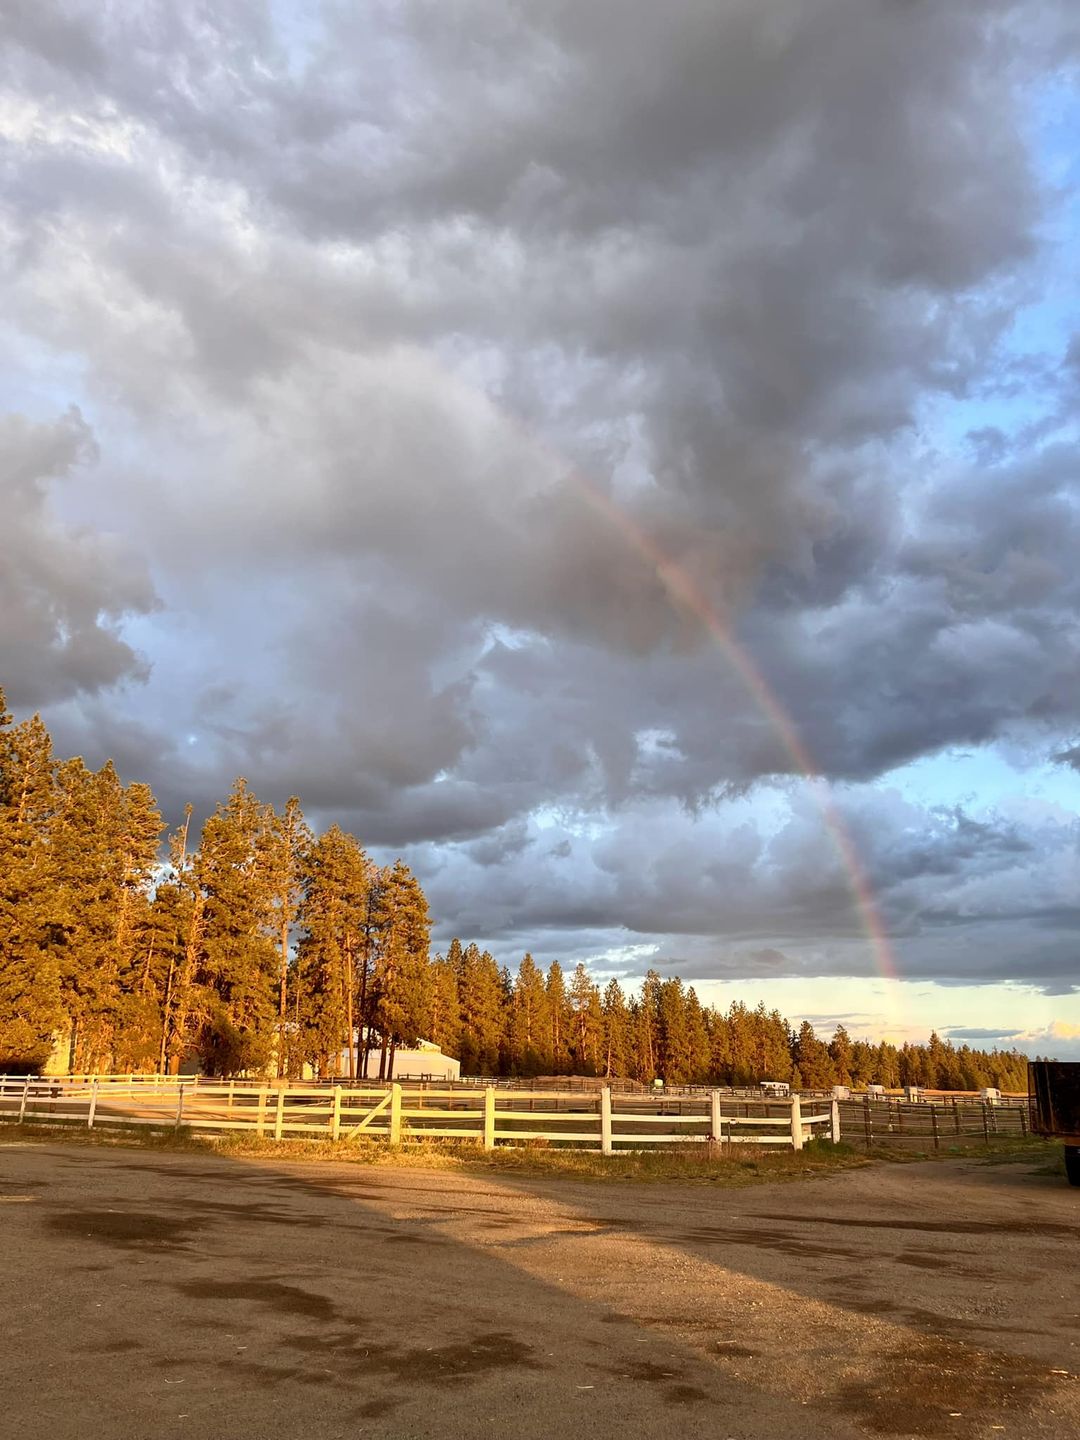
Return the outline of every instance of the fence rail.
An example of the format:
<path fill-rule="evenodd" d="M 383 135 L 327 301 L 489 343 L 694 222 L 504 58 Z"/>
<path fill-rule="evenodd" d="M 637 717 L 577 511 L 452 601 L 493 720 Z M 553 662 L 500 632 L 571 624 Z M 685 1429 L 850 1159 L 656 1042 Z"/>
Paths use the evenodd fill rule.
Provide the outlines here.
<path fill-rule="evenodd" d="M 422 1138 L 470 1139 L 486 1146 L 543 1142 L 613 1151 L 708 1142 L 796 1147 L 816 1137 L 847 1140 L 869 1150 L 883 1145 L 946 1148 L 957 1140 L 1027 1135 L 1031 1129 L 1028 1105 L 985 1102 L 965 1096 L 916 1102 L 880 1097 L 763 1099 L 715 1089 L 673 1094 L 617 1092 L 608 1087 L 535 1089 L 488 1085 L 294 1084 L 132 1074 L 52 1077 L 0 1076 L 0 1121 L 57 1121 L 94 1127 L 129 1126 L 249 1133 L 267 1137 L 384 1137 L 393 1143 Z"/>
<path fill-rule="evenodd" d="M 274 1086 L 178 1077 L 82 1076 L 49 1078 L 0 1076 L 0 1122 L 64 1122 L 94 1128 L 140 1126 L 208 1132 L 246 1133 L 280 1140 L 287 1137 L 342 1139 L 379 1136 L 393 1144 L 428 1138 L 468 1139 L 484 1145 L 538 1143 L 596 1149 L 606 1154 L 655 1146 L 717 1143 L 783 1146 L 798 1150 L 814 1138 L 840 1139 L 840 1108 L 836 1101 L 809 1102 L 809 1114 L 798 1097 L 734 1105 L 717 1090 L 674 1102 L 650 1095 L 614 1094 L 608 1086 L 593 1092 L 514 1090 L 492 1086 L 407 1088 L 401 1085 Z"/>

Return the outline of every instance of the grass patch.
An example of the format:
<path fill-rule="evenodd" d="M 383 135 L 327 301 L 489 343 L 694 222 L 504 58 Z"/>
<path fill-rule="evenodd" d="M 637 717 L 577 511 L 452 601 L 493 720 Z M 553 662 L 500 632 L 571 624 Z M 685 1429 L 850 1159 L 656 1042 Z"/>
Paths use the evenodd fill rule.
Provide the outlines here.
<path fill-rule="evenodd" d="M 586 1181 L 679 1182 L 734 1187 L 804 1178 L 867 1165 L 872 1161 L 852 1146 L 815 1140 L 798 1153 L 778 1147 L 682 1145 L 604 1156 L 595 1152 L 559 1148 L 538 1143 L 484 1150 L 481 1145 L 455 1140 L 415 1140 L 393 1149 L 385 1141 L 363 1138 L 341 1141 L 293 1139 L 274 1141 L 252 1135 L 197 1135 L 186 1129 L 158 1131 L 138 1126 L 93 1129 L 57 1123 L 0 1126 L 0 1141 L 56 1142 L 220 1155 L 224 1157 L 332 1162 L 385 1167 L 497 1172 L 526 1177 L 551 1176 Z"/>
<path fill-rule="evenodd" d="M 578 1180 L 700 1183 L 732 1187 L 798 1179 L 879 1162 L 896 1164 L 964 1159 L 990 1165 L 1042 1163 L 1036 1173 L 1063 1177 L 1064 1161 L 1061 1143 L 1036 1136 L 1003 1136 L 986 1141 L 973 1137 L 944 1141 L 938 1151 L 922 1144 L 881 1141 L 867 1154 L 861 1145 L 816 1140 L 797 1153 L 772 1146 L 687 1144 L 605 1156 L 541 1140 L 486 1151 L 478 1144 L 457 1139 L 415 1139 L 393 1149 L 383 1139 L 364 1137 L 346 1140 L 284 1139 L 280 1142 L 250 1134 L 197 1134 L 184 1127 L 179 1131 L 113 1123 L 90 1131 L 76 1123 L 54 1122 L 0 1125 L 0 1141 L 49 1141 L 219 1155 L 239 1158 L 320 1161 L 365 1165 L 467 1171 L 497 1171 L 524 1176 L 556 1176 Z"/>
<path fill-rule="evenodd" d="M 1051 1173 L 1064 1173 L 1064 1161 L 1060 1143 L 1037 1136 L 1003 1136 L 992 1140 L 958 1138 L 951 1141 L 942 1140 L 941 1148 L 936 1151 L 930 1146 L 883 1142 L 875 1145 L 870 1153 L 872 1157 L 894 1163 L 965 1159 L 991 1165 L 1014 1164 L 1029 1164 L 1042 1160 L 1054 1159 L 1060 1166 Z"/>

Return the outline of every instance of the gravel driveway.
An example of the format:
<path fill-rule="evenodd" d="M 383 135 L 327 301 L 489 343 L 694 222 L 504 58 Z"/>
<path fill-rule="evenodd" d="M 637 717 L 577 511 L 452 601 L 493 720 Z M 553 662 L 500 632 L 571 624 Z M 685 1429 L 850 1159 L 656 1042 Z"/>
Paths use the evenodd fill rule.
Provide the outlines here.
<path fill-rule="evenodd" d="M 961 1162 L 873 1167 L 802 1182 L 736 1190 L 697 1185 L 633 1185 L 245 1159 L 25 1142 L 0 1145 L 0 1290 L 6 1351 L 1 1399 L 4 1433 L 23 1440 L 147 1437 L 236 1440 L 335 1436 L 610 1440 L 662 1437 L 761 1440 L 862 1436 L 1080 1437 L 1080 1192 L 1028 1166 Z"/>

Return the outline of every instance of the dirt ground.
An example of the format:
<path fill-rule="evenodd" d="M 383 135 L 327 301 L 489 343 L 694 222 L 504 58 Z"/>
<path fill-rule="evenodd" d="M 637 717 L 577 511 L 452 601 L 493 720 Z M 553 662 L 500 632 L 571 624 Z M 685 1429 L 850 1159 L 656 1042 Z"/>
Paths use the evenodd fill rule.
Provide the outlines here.
<path fill-rule="evenodd" d="M 5 1351 L 0 1401 L 0 1432 L 20 1440 L 149 1437 L 226 1440 L 341 1437 L 540 1440 L 664 1440 L 803 1440 L 852 1436 L 1080 1437 L 1080 1192 L 1031 1166 L 961 1162 L 871 1167 L 802 1182 L 741 1190 L 517 1178 L 31 1143 L 0 1143 L 0 1297 Z"/>

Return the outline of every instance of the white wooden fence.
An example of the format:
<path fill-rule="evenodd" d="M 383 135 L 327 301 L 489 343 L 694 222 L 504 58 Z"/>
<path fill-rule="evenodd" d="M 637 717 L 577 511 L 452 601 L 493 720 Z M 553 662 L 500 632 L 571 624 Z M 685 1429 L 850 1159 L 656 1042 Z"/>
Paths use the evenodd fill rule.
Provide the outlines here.
<path fill-rule="evenodd" d="M 401 1085 L 273 1086 L 189 1077 L 129 1076 L 0 1077 L 0 1122 L 54 1122 L 99 1127 L 147 1126 L 162 1129 L 247 1133 L 279 1140 L 288 1137 L 339 1139 L 381 1137 L 393 1144 L 428 1138 L 468 1139 L 482 1145 L 543 1143 L 615 1153 L 655 1146 L 705 1143 L 779 1145 L 799 1150 L 813 1138 L 840 1140 L 840 1111 L 836 1101 L 811 1101 L 813 1113 L 804 1113 L 800 1097 L 734 1106 L 718 1090 L 675 1103 L 649 1095 L 614 1095 L 606 1086 L 597 1092 L 516 1090 L 492 1087 L 407 1089 Z"/>

